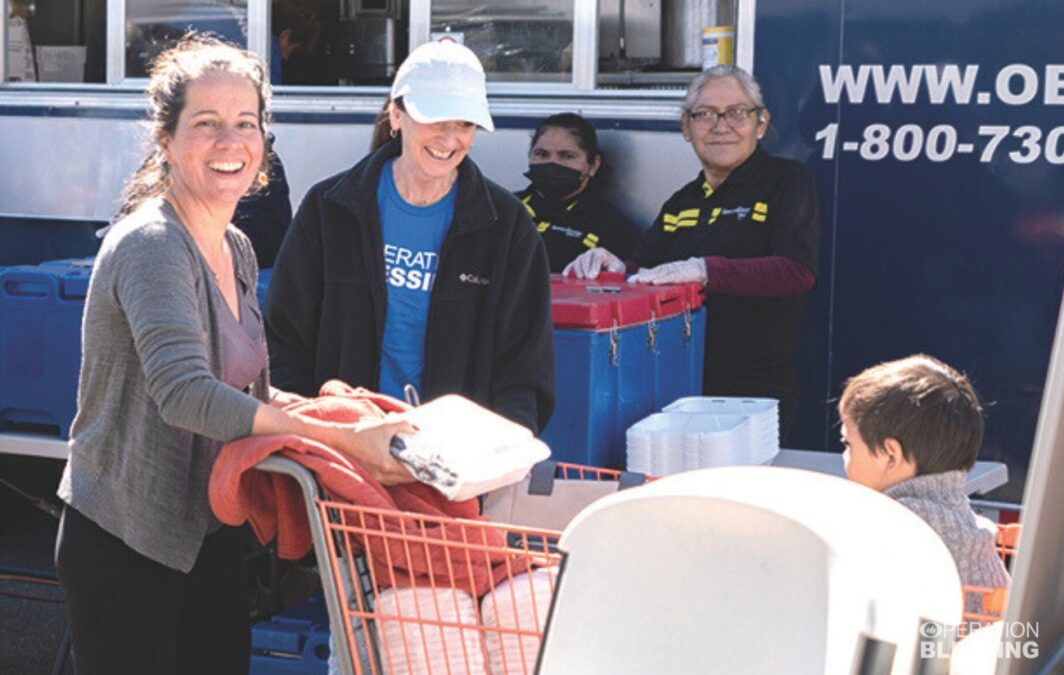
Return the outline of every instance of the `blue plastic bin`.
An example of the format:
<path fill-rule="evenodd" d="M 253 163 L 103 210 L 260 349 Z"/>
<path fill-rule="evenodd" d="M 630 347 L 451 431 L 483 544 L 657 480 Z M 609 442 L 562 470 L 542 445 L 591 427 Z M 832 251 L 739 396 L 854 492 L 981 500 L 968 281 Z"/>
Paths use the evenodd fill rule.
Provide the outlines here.
<path fill-rule="evenodd" d="M 80 342 L 82 315 L 94 258 L 44 261 L 38 265 L 0 268 L 0 431 L 29 429 L 50 431 L 67 440 L 77 405 L 76 398 L 80 364 Z M 271 269 L 260 270 L 256 292 L 259 304 L 263 306 Z"/>
<path fill-rule="evenodd" d="M 290 608 L 273 616 L 271 620 L 255 624 L 251 632 L 251 663 L 249 675 L 327 675 L 330 650 L 330 632 L 327 611 L 323 596 L 319 593 L 303 603 Z"/>
<path fill-rule="evenodd" d="M 80 362 L 80 340 L 81 322 L 92 264 L 91 259 L 54 261 L 35 266 L 8 267 L 0 271 L 0 431 L 25 429 L 53 431 L 66 440 L 76 409 L 76 399 Z"/>
<path fill-rule="evenodd" d="M 552 277 L 552 309 L 554 325 L 556 405 L 551 420 L 540 436 L 551 447 L 552 459 L 594 466 L 624 468 L 626 456 L 626 431 L 629 426 L 679 397 L 701 394 L 705 335 L 705 311 L 691 289 L 676 287 L 653 287 L 629 285 L 622 278 L 609 277 L 592 282 L 580 282 Z"/>

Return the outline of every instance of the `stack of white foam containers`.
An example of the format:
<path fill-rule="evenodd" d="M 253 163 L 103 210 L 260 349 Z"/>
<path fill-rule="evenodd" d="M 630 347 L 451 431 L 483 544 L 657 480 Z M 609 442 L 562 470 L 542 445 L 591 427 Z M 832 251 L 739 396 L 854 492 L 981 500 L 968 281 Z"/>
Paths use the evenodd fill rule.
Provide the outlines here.
<path fill-rule="evenodd" d="M 724 397 L 686 397 L 678 400 L 630 427 L 627 432 L 627 470 L 659 476 L 700 468 L 750 464 L 764 464 L 770 462 L 779 452 L 778 427 L 778 403 L 775 399 Z"/>

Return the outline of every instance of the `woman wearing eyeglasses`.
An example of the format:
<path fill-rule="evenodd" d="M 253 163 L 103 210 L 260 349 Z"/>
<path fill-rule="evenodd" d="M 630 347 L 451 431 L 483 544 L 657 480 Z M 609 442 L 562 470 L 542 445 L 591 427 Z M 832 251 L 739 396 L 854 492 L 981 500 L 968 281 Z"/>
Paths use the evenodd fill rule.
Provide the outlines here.
<path fill-rule="evenodd" d="M 705 284 L 708 315 L 703 390 L 708 395 L 773 397 L 780 400 L 780 436 L 785 444 L 795 418 L 798 388 L 793 362 L 795 337 L 809 291 L 815 286 L 820 224 L 818 191 L 811 175 L 800 163 L 772 156 L 757 146 L 771 119 L 755 78 L 736 66 L 717 66 L 700 74 L 688 87 L 681 117 L 681 129 L 702 165 L 698 175 L 669 198 L 627 263 L 601 248 L 584 253 L 565 269 L 580 278 L 595 278 L 600 270 L 619 271 L 639 269 L 629 281 L 654 284 L 697 282 Z"/>

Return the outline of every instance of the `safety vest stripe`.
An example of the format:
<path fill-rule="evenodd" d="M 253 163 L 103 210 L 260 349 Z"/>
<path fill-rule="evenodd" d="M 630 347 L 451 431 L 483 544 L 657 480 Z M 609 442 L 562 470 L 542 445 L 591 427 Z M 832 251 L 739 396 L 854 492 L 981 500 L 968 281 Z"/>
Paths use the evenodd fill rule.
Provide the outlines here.
<path fill-rule="evenodd" d="M 530 203 L 532 196 L 531 194 L 522 199 L 522 202 L 527 211 L 534 220 L 537 215 Z"/>

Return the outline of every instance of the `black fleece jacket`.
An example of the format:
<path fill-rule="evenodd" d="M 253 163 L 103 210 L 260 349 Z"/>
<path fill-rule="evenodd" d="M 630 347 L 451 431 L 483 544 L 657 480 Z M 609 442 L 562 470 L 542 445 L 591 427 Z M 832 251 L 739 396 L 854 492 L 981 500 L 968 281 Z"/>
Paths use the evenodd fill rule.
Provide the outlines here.
<path fill-rule="evenodd" d="M 459 166 L 458 189 L 452 223 L 441 250 L 429 307 L 421 397 L 424 402 L 446 393 L 459 393 L 537 432 L 545 426 L 554 407 L 554 365 L 548 265 L 545 248 L 525 210 L 513 195 L 484 177 L 468 156 Z M 382 165 L 401 151 L 399 141 L 392 141 L 351 169 L 316 184 L 304 198 L 277 258 L 266 299 L 266 323 L 273 383 L 280 388 L 313 396 L 323 382 L 333 377 L 375 390 L 379 383 L 381 344 L 386 308 L 385 266 L 376 192 Z"/>

